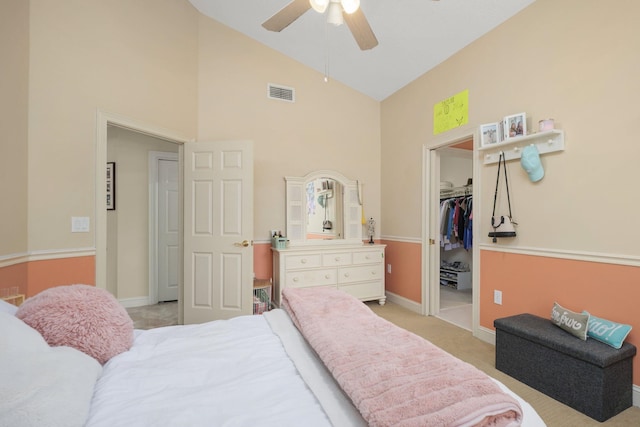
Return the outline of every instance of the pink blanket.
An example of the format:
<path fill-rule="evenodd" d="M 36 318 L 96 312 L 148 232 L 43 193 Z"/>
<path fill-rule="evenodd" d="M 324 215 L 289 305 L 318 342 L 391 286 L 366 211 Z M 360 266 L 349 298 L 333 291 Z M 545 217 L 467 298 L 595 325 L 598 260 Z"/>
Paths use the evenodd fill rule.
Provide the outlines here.
<path fill-rule="evenodd" d="M 522 410 L 515 399 L 501 391 L 497 384 L 477 368 L 454 357 L 427 341 L 379 317 L 364 304 L 344 292 L 329 288 L 284 289 L 282 304 L 296 325 L 370 426 L 519 426 L 522 420 Z"/>

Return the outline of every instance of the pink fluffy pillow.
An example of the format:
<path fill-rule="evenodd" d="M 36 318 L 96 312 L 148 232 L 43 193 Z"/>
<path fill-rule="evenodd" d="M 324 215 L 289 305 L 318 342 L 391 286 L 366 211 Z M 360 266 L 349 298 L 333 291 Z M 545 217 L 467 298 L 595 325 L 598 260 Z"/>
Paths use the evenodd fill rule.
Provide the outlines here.
<path fill-rule="evenodd" d="M 48 289 L 26 300 L 18 309 L 15 315 L 40 333 L 50 346 L 67 346 L 75 348 L 93 357 L 102 364 L 106 363 L 110 358 L 129 349 L 133 340 L 133 322 L 122 305 L 106 290 L 86 285 L 77 284 L 75 285 L 61 286 Z"/>

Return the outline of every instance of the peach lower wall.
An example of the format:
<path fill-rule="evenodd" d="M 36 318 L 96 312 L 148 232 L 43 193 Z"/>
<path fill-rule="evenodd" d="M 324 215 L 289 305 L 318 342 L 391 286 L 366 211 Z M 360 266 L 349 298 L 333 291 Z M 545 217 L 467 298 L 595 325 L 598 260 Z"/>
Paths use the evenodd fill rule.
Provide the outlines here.
<path fill-rule="evenodd" d="M 0 288 L 19 286 L 20 292 L 29 297 L 49 288 L 67 284 L 81 284 L 95 285 L 95 256 L 86 256 L 24 262 L 0 268 Z M 272 266 L 271 245 L 267 244 L 254 244 L 254 271 L 257 278 L 272 278 Z"/>
<path fill-rule="evenodd" d="M 402 242 L 387 240 L 383 240 L 379 243 L 386 244 L 385 257 L 385 289 L 387 291 L 420 304 L 422 300 L 421 286 L 421 260 L 422 252 L 421 243 Z M 388 273 L 388 265 L 391 264 L 391 273 Z"/>
<path fill-rule="evenodd" d="M 27 295 L 27 279 L 28 263 L 25 262 L 1 268 L 0 269 L 0 288 L 6 288 L 18 286 L 21 294 Z"/>
<path fill-rule="evenodd" d="M 522 313 L 530 313 L 543 317 L 549 317 L 554 301 L 571 310 L 579 312 L 585 310 L 596 316 L 618 322 L 632 325 L 633 329 L 627 338 L 629 342 L 640 348 L 640 312 L 637 305 L 640 300 L 640 267 L 615 264 L 481 250 L 480 255 L 480 326 L 492 329 L 494 319 Z M 633 384 L 640 384 L 640 358 L 635 357 Z M 493 290 L 502 290 L 503 305 L 493 304 Z"/>
<path fill-rule="evenodd" d="M 33 261 L 28 263 L 28 289 L 27 296 L 32 296 L 46 289 L 60 285 L 77 284 L 95 285 L 95 256 L 84 256 L 51 260 Z"/>
<path fill-rule="evenodd" d="M 272 278 L 272 269 L 273 271 L 271 244 L 269 243 L 254 243 L 254 273 L 256 278 L 263 279 L 268 279 Z"/>
<path fill-rule="evenodd" d="M 19 286 L 21 292 L 30 297 L 46 289 L 57 286 L 69 284 L 80 284 L 95 285 L 95 256 L 85 256 L 83 257 L 76 257 L 34 261 L 30 261 L 0 268 L 0 287 Z"/>

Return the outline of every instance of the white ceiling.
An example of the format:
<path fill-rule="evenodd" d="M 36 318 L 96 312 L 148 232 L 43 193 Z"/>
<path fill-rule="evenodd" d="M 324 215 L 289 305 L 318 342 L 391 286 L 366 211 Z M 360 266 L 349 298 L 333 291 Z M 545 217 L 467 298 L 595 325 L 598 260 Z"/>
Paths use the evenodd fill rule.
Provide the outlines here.
<path fill-rule="evenodd" d="M 380 44 L 369 51 L 360 51 L 346 24 L 336 27 L 325 23 L 325 17 L 311 9 L 280 33 L 266 31 L 260 24 L 288 4 L 291 0 L 189 0 L 200 12 L 324 74 L 328 66 L 329 81 L 335 80 L 380 101 L 412 81 L 535 1 L 527 0 L 361 0 L 361 7 Z"/>

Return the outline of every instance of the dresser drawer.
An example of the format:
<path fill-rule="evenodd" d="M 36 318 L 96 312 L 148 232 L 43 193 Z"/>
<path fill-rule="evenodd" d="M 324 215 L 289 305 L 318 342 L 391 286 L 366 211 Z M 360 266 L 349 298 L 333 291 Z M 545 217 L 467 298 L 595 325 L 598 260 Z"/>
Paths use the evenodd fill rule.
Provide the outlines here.
<path fill-rule="evenodd" d="M 384 297 L 384 285 L 382 281 L 373 282 L 350 284 L 340 285 L 339 289 L 346 292 L 355 297 L 362 300 L 366 300 L 382 298 Z"/>
<path fill-rule="evenodd" d="M 297 288 L 302 287 L 332 285 L 336 285 L 337 281 L 336 275 L 337 271 L 336 269 L 319 269 L 317 270 L 293 271 L 286 273 L 285 284 L 286 282 L 286 287 L 293 287 Z"/>
<path fill-rule="evenodd" d="M 359 264 L 383 263 L 383 251 L 363 251 L 361 252 L 353 252 L 353 265 Z"/>
<path fill-rule="evenodd" d="M 322 266 L 322 254 L 306 254 L 304 255 L 287 255 L 285 258 L 285 266 L 286 270 L 320 267 Z"/>
<path fill-rule="evenodd" d="M 382 264 L 376 264 L 376 265 L 345 267 L 340 268 L 338 272 L 338 284 L 349 283 L 378 280 L 383 280 L 383 268 Z"/>
<path fill-rule="evenodd" d="M 342 266 L 351 264 L 352 257 L 351 253 L 337 253 L 323 254 L 322 259 L 323 266 Z"/>

